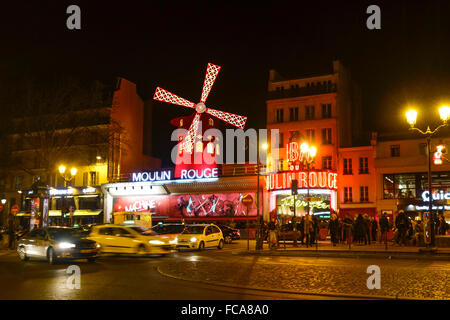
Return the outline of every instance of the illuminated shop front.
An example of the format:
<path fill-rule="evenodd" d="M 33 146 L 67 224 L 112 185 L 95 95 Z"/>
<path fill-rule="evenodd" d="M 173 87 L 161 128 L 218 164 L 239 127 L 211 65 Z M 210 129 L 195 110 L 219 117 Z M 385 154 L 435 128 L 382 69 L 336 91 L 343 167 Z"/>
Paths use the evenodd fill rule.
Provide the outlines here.
<path fill-rule="evenodd" d="M 428 182 L 427 173 L 402 173 L 398 174 L 383 174 L 383 199 L 387 200 L 391 199 L 396 200 L 397 206 L 396 210 L 403 210 L 412 218 L 417 219 L 421 219 L 423 213 L 429 211 L 429 203 L 430 197 L 428 189 Z M 433 200 L 432 210 L 436 210 L 439 214 L 443 214 L 448 222 L 450 222 L 450 172 L 432 172 L 432 202 Z"/>
<path fill-rule="evenodd" d="M 256 177 L 252 176 L 236 177 L 220 177 L 217 169 L 204 168 L 205 172 L 199 172 L 182 174 L 180 178 L 174 178 L 173 170 L 164 170 L 141 173 L 132 173 L 130 182 L 113 183 L 102 186 L 105 197 L 105 222 L 112 222 L 115 213 L 124 212 L 140 212 L 144 215 L 151 215 L 152 223 L 163 222 L 195 222 L 244 221 L 248 219 L 255 220 L 257 215 L 255 203 L 248 208 L 242 202 L 243 196 L 250 194 L 255 200 Z M 147 179 L 147 177 L 159 177 L 159 179 Z"/>
<path fill-rule="evenodd" d="M 330 210 L 337 212 L 337 187 L 338 185 L 336 172 L 321 170 L 311 170 L 309 171 L 297 171 L 281 172 L 267 175 L 265 178 L 266 191 L 269 191 L 269 207 L 271 213 L 275 213 L 283 219 L 288 220 L 294 215 L 294 198 L 291 189 L 293 179 L 298 181 L 298 193 L 295 197 L 295 214 L 297 217 L 306 215 L 309 202 L 309 213 L 326 218 L 330 216 Z"/>

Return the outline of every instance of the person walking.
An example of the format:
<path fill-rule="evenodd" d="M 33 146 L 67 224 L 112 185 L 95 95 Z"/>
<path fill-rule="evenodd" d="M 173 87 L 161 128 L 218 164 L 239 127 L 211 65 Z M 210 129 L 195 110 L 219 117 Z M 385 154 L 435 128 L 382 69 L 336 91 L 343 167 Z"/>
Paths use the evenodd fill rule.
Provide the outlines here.
<path fill-rule="evenodd" d="M 354 229 L 353 226 L 353 221 L 350 217 L 348 213 L 347 213 L 343 221 L 343 231 L 344 229 L 343 239 L 344 243 L 346 241 L 349 243 L 353 242 L 352 241 L 351 236 L 352 238 L 352 229 Z"/>
<path fill-rule="evenodd" d="M 446 235 L 448 227 L 448 226 L 445 219 L 443 214 L 441 214 L 439 218 L 439 235 Z"/>
<path fill-rule="evenodd" d="M 334 247 L 339 241 L 338 237 L 339 229 L 339 222 L 336 215 L 333 213 L 330 218 L 329 226 L 328 227 L 331 237 L 331 241 Z"/>
<path fill-rule="evenodd" d="M 312 218 L 309 213 L 307 213 L 304 218 L 304 233 L 306 246 L 307 248 L 310 244 L 310 239 L 313 228 L 313 223 Z"/>
<path fill-rule="evenodd" d="M 275 248 L 277 244 L 277 240 L 276 229 L 275 219 L 273 219 L 269 222 L 268 227 L 269 236 L 268 240 L 269 244 L 269 249 L 273 249 Z"/>
<path fill-rule="evenodd" d="M 370 230 L 371 226 L 371 222 L 369 217 L 368 214 L 364 214 L 364 234 L 365 244 L 369 244 L 370 246 L 371 240 L 371 234 Z"/>
<path fill-rule="evenodd" d="M 390 229 L 389 223 L 386 213 L 384 213 L 380 219 L 380 229 L 381 233 L 380 242 L 380 244 L 383 240 L 387 242 L 387 235 Z"/>
<path fill-rule="evenodd" d="M 377 238 L 378 224 L 375 218 L 373 217 L 371 217 L 371 226 L 372 242 L 373 240 L 376 244 Z"/>
<path fill-rule="evenodd" d="M 298 224 L 298 229 L 300 232 L 300 240 L 302 246 L 304 243 L 305 234 L 304 229 L 304 217 L 303 215 L 300 219 L 300 220 Z"/>
<path fill-rule="evenodd" d="M 406 234 L 408 227 L 408 219 L 406 215 L 403 210 L 400 210 L 395 221 L 395 225 L 398 231 L 398 233 L 397 242 L 400 246 L 401 244 L 406 245 Z"/>

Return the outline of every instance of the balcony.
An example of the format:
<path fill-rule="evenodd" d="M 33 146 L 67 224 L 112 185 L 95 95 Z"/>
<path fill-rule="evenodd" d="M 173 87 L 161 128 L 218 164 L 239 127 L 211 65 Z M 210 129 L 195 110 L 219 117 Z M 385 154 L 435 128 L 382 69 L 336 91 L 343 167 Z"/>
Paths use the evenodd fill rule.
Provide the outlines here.
<path fill-rule="evenodd" d="M 312 87 L 303 87 L 293 88 L 282 90 L 272 91 L 268 92 L 267 98 L 268 100 L 281 99 L 296 97 L 316 95 L 331 93 L 337 93 L 337 87 L 335 83 L 330 86 L 326 85 L 320 85 Z"/>

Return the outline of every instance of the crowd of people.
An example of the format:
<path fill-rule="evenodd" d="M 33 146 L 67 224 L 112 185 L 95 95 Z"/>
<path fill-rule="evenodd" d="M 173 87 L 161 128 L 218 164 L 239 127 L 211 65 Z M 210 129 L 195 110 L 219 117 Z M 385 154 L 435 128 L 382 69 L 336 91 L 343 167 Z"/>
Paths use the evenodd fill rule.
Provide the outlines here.
<path fill-rule="evenodd" d="M 392 235 L 389 240 L 393 242 L 393 245 L 410 245 L 419 246 L 424 245 L 425 241 L 424 223 L 420 220 L 416 220 L 409 218 L 403 210 L 399 210 L 394 223 L 390 222 L 386 214 L 383 214 L 378 221 L 373 217 L 366 214 L 358 214 L 352 217 L 347 213 L 344 218 L 340 218 L 334 213 L 332 213 L 327 227 L 331 242 L 334 247 L 340 244 L 349 244 L 368 245 L 378 242 L 388 242 L 388 234 Z M 319 232 L 322 227 L 320 219 L 313 215 L 307 214 L 304 216 L 300 217 L 296 223 L 296 230 L 298 233 L 298 240 L 302 245 L 313 246 L 319 239 Z M 278 220 L 273 218 L 266 226 L 268 242 L 270 247 L 275 247 L 279 245 L 280 234 L 282 229 Z M 446 235 L 449 227 L 442 214 L 435 218 L 435 235 Z"/>

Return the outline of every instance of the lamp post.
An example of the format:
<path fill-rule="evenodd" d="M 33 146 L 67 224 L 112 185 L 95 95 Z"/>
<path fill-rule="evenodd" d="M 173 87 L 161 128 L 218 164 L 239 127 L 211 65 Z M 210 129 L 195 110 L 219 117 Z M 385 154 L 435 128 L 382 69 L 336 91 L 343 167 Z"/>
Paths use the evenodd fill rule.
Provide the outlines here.
<path fill-rule="evenodd" d="M 309 146 L 308 143 L 305 142 L 300 145 L 300 162 L 302 163 L 303 167 L 306 167 L 307 171 L 307 203 L 307 213 L 309 213 L 310 212 L 309 181 L 310 166 L 314 161 L 315 157 L 317 153 L 317 148 L 313 146 Z M 295 201 L 294 203 L 294 209 L 295 207 Z"/>
<path fill-rule="evenodd" d="M 66 173 L 66 168 L 64 165 L 60 165 L 58 169 L 61 176 L 64 180 L 64 187 L 67 187 L 67 185 L 70 181 L 74 179 L 76 174 L 77 174 L 77 169 L 74 167 L 71 168 L 69 173 Z M 62 212 L 64 209 L 65 198 L 64 194 L 61 196 L 62 204 Z M 72 215 L 70 215 L 70 223 L 72 226 Z M 64 214 L 64 212 L 61 213 Z"/>
<path fill-rule="evenodd" d="M 258 135 L 257 148 L 257 193 L 256 197 L 257 217 L 257 231 L 255 237 L 256 243 L 255 250 L 259 250 L 263 249 L 263 240 L 262 229 L 260 211 L 260 173 L 261 167 L 259 149 L 259 137 Z M 267 151 L 268 147 L 268 143 L 262 143 L 261 148 L 265 151 Z"/>
<path fill-rule="evenodd" d="M 430 232 L 431 242 L 431 246 L 435 246 L 435 233 L 434 216 L 432 213 L 432 190 L 431 167 L 431 137 L 439 131 L 442 128 L 448 125 L 447 121 L 450 116 L 450 107 L 446 106 L 442 106 L 439 110 L 441 120 L 444 122 L 438 126 L 432 131 L 428 125 L 426 131 L 422 131 L 421 129 L 415 127 L 416 122 L 417 118 L 417 111 L 413 110 L 409 110 L 406 114 L 406 119 L 410 126 L 409 130 L 418 132 L 426 136 L 427 149 L 428 155 L 427 159 L 428 171 L 428 180 L 429 202 L 429 220 L 431 225 Z"/>

